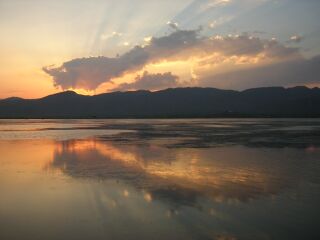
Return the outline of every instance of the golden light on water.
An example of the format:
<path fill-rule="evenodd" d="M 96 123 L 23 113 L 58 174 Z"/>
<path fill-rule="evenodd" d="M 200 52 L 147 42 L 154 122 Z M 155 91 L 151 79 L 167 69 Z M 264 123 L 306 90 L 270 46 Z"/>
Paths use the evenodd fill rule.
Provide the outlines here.
<path fill-rule="evenodd" d="M 57 229 L 61 229 L 61 236 L 66 236 L 70 233 L 80 236 L 87 234 L 94 236 L 103 228 L 99 240 L 120 235 L 123 240 L 130 234 L 135 237 L 147 235 L 146 239 L 153 239 L 155 233 L 168 236 L 168 239 L 177 239 L 177 234 L 183 234 L 178 239 L 188 239 L 190 232 L 180 232 L 195 226 L 194 234 L 216 239 L 231 239 L 240 233 L 229 230 L 231 225 L 243 229 L 243 215 L 248 215 L 252 221 L 259 222 L 264 226 L 266 220 L 279 219 L 279 214 L 303 217 L 303 221 L 308 220 L 308 225 L 315 220 L 310 218 L 317 204 L 316 178 L 319 167 L 317 159 L 319 158 L 318 143 L 314 137 L 312 144 L 303 147 L 280 147 L 272 148 L 267 144 L 257 147 L 228 144 L 209 147 L 201 145 L 201 139 L 190 138 L 183 136 L 175 138 L 158 137 L 146 138 L 132 131 L 106 130 L 106 126 L 114 128 L 116 124 L 135 127 L 147 124 L 153 128 L 153 132 L 171 127 L 183 129 L 184 133 L 190 133 L 190 126 L 197 127 L 197 134 L 200 126 L 230 133 L 239 129 L 232 129 L 240 123 L 242 130 L 254 127 L 257 121 L 264 126 L 272 124 L 267 130 L 287 128 L 288 122 L 297 124 L 288 131 L 296 133 L 296 129 L 303 129 L 301 136 L 304 140 L 307 132 L 319 125 L 318 120 L 307 121 L 301 128 L 301 120 L 250 120 L 246 119 L 230 120 L 188 120 L 188 131 L 184 120 L 1 120 L 0 169 L 0 215 L 4 217 L 3 226 L 8 226 L 14 223 L 20 225 L 18 232 L 2 226 L 0 234 L 6 233 L 14 236 L 40 232 L 44 236 L 55 236 Z M 73 228 L 66 234 L 66 224 L 65 219 L 78 229 Z M 94 131 L 91 127 L 99 125 L 104 126 L 98 131 Z M 278 222 L 271 227 L 273 235 Z M 298 210 L 296 203 L 303 207 L 303 211 Z M 249 229 L 257 229 L 250 224 Z M 257 236 L 266 236 L 264 232 Z M 284 200 L 290 203 L 284 205 Z M 285 216 L 284 222 L 289 222 Z M 104 131 L 102 135 L 95 135 Z"/>
<path fill-rule="evenodd" d="M 68 156 L 73 156 L 72 159 L 76 160 L 75 173 L 86 172 L 91 175 L 91 168 L 96 165 L 101 167 L 99 175 L 107 177 L 112 169 L 125 169 L 132 174 L 144 176 L 145 186 L 168 185 L 177 186 L 194 191 L 199 191 L 206 195 L 210 196 L 217 201 L 224 201 L 225 198 L 237 198 L 237 193 L 241 199 L 253 185 L 262 193 L 277 191 L 281 186 L 274 185 L 273 180 L 266 171 L 258 166 L 230 168 L 220 159 L 221 153 L 216 156 L 212 155 L 209 163 L 202 152 L 195 149 L 182 150 L 175 150 L 173 155 L 169 154 L 171 151 L 155 146 L 145 149 L 137 147 L 116 146 L 116 145 L 109 143 L 91 139 L 87 140 L 72 141 L 68 143 L 58 143 L 53 145 L 55 156 L 64 159 L 62 167 L 69 164 Z M 149 193 L 145 193 L 144 197 L 146 201 L 150 202 L 153 198 Z M 237 150 L 234 154 L 229 150 L 228 156 L 236 158 Z M 129 194 L 128 190 L 124 190 L 122 195 L 128 198 Z M 144 156 L 143 151 L 147 151 L 148 160 Z M 236 195 L 233 196 L 234 192 L 234 188 L 238 188 Z M 167 157 L 173 158 L 169 163 Z M 97 158 L 95 154 L 102 157 Z M 54 164 L 53 166 L 59 167 Z"/>

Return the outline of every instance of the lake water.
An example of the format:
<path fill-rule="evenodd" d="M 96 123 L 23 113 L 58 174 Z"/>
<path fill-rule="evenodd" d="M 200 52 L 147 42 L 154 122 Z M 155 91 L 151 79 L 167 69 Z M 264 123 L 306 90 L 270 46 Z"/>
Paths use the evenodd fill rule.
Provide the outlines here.
<path fill-rule="evenodd" d="M 177 120 L 0 120 L 0 240 L 29 239 L 35 240 L 92 239 L 166 239 L 215 239 L 219 240 L 252 239 L 320 239 L 320 119 L 181 119 Z"/>

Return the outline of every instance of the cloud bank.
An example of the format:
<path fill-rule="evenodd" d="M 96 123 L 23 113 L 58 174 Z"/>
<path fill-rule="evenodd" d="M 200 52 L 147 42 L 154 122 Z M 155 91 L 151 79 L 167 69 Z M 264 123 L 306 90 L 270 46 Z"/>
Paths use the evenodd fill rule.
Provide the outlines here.
<path fill-rule="evenodd" d="M 260 67 L 229 72 L 210 76 L 202 80 L 203 86 L 211 86 L 241 90 L 251 88 L 265 86 L 287 86 L 308 85 L 313 86 L 320 83 L 320 56 L 317 56 L 311 59 L 298 59 L 291 61 L 277 63 Z"/>
<path fill-rule="evenodd" d="M 142 76 L 138 75 L 133 83 L 126 83 L 120 84 L 117 88 L 112 90 L 118 91 L 139 90 L 139 89 L 152 90 L 157 90 L 165 88 L 173 88 L 179 86 L 179 82 L 178 81 L 179 77 L 175 75 L 174 76 L 171 72 L 151 74 L 146 71 L 141 75 Z"/>
<path fill-rule="evenodd" d="M 298 48 L 288 47 L 275 40 L 269 40 L 251 36 L 247 34 L 222 36 L 201 36 L 200 29 L 190 30 L 181 30 L 177 28 L 174 32 L 166 36 L 160 37 L 154 37 L 149 40 L 146 45 L 136 46 L 125 53 L 117 57 L 99 57 L 77 58 L 64 63 L 60 67 L 51 66 L 43 68 L 43 71 L 51 76 L 56 87 L 61 87 L 62 89 L 77 88 L 89 90 L 94 90 L 103 83 L 112 81 L 112 79 L 120 77 L 128 73 L 133 73 L 143 70 L 146 65 L 158 63 L 164 61 L 195 61 L 197 65 L 204 64 L 208 66 L 216 64 L 232 58 L 233 64 L 240 64 L 247 61 L 244 59 L 250 59 L 257 62 L 272 61 L 286 61 L 289 59 L 301 58 Z M 153 88 L 161 86 L 166 82 L 169 87 L 174 85 L 176 80 L 170 73 L 152 75 L 145 73 L 141 76 L 137 77 L 135 83 L 129 83 L 119 86 L 120 89 L 139 88 Z"/>

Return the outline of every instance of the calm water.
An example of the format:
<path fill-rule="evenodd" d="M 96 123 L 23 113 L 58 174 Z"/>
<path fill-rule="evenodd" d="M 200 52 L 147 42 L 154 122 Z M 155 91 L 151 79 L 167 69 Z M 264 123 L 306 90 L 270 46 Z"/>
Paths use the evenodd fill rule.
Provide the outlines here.
<path fill-rule="evenodd" d="M 0 239 L 47 239 L 124 239 L 216 239 L 220 240 L 245 239 L 320 239 L 320 119 L 233 119 L 183 120 L 0 120 Z"/>

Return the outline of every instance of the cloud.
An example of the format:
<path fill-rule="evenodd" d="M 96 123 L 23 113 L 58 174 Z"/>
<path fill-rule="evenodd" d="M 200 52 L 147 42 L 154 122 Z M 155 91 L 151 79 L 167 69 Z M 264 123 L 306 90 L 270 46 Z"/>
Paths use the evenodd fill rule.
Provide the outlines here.
<path fill-rule="evenodd" d="M 148 43 L 152 40 L 152 36 L 147 36 L 146 38 L 145 36 L 143 40 Z"/>
<path fill-rule="evenodd" d="M 211 0 L 208 5 L 211 6 L 215 6 L 226 5 L 232 2 L 230 1 L 232 0 Z"/>
<path fill-rule="evenodd" d="M 205 78 L 200 81 L 200 85 L 220 88 L 243 89 L 266 86 L 288 86 L 286 87 L 301 85 L 310 85 L 319 84 L 320 80 L 320 55 L 319 55 L 311 59 L 298 59 L 290 61 L 277 63 L 248 69 L 244 69 L 210 76 Z"/>
<path fill-rule="evenodd" d="M 145 71 L 142 76 L 138 75 L 133 83 L 126 83 L 120 84 L 117 88 L 112 90 L 118 91 L 137 90 L 143 89 L 148 90 L 157 90 L 165 88 L 176 87 L 179 85 L 178 81 L 179 77 L 174 75 L 170 72 L 162 73 L 151 74 L 146 71 Z"/>
<path fill-rule="evenodd" d="M 172 61 L 176 60 L 187 61 L 191 59 L 197 59 L 206 58 L 211 55 L 219 54 L 225 57 L 241 57 L 245 56 L 252 57 L 258 56 L 269 59 L 286 59 L 295 57 L 299 55 L 299 48 L 287 47 L 275 40 L 268 40 L 250 36 L 248 34 L 223 36 L 200 36 L 200 29 L 190 30 L 181 30 L 177 29 L 169 35 L 161 37 L 153 37 L 148 41 L 146 45 L 139 46 L 135 46 L 125 53 L 116 57 L 103 57 L 105 56 L 74 59 L 64 63 L 58 67 L 53 66 L 43 67 L 43 70 L 52 77 L 55 86 L 63 89 L 74 88 L 79 88 L 89 90 L 94 90 L 101 84 L 105 82 L 109 82 L 114 78 L 120 77 L 128 73 L 133 73 L 142 69 L 147 65 L 157 63 L 163 61 Z"/>
<path fill-rule="evenodd" d="M 201 10 L 204 11 L 205 11 L 212 8 L 218 7 L 225 6 L 231 3 L 233 1 L 229 0 L 210 0 L 203 5 Z"/>
<path fill-rule="evenodd" d="M 210 22 L 209 21 L 208 27 L 212 29 L 213 29 L 223 24 L 224 23 L 229 21 L 233 19 L 233 17 L 231 16 L 223 16 L 225 17 L 220 17 Z"/>
<path fill-rule="evenodd" d="M 234 55 L 239 56 L 245 56 L 243 55 L 251 56 L 259 54 L 262 54 L 270 58 L 283 58 L 290 57 L 298 55 L 298 48 L 287 47 L 275 40 L 264 40 L 258 37 L 250 36 L 246 34 L 241 35 L 229 35 L 225 37 L 221 36 L 215 36 L 204 40 L 205 45 L 206 45 L 204 49 L 211 52 L 216 52 L 226 56 L 230 56 Z"/>
<path fill-rule="evenodd" d="M 287 42 L 290 43 L 299 43 L 303 41 L 305 39 L 301 36 L 297 35 L 294 35 L 292 36 L 290 38 Z"/>
<path fill-rule="evenodd" d="M 123 34 L 115 31 L 110 34 L 102 34 L 101 37 L 102 40 L 106 40 L 114 38 L 119 38 L 123 36 Z"/>
<path fill-rule="evenodd" d="M 175 22 L 169 21 L 168 20 L 167 25 L 173 29 L 178 31 L 179 29 L 179 24 Z"/>
<path fill-rule="evenodd" d="M 130 42 L 126 41 L 124 43 L 123 41 L 123 46 L 130 46 L 132 44 Z"/>
<path fill-rule="evenodd" d="M 60 87 L 63 89 L 76 88 L 91 90 L 95 89 L 104 82 L 110 81 L 113 78 L 119 77 L 128 71 L 138 70 L 149 60 L 149 54 L 141 47 L 137 46 L 128 52 L 118 57 L 111 58 L 100 56 L 101 57 L 78 58 L 64 63 L 59 67 L 44 67 L 43 70 L 48 74 L 52 76 L 55 86 Z"/>

